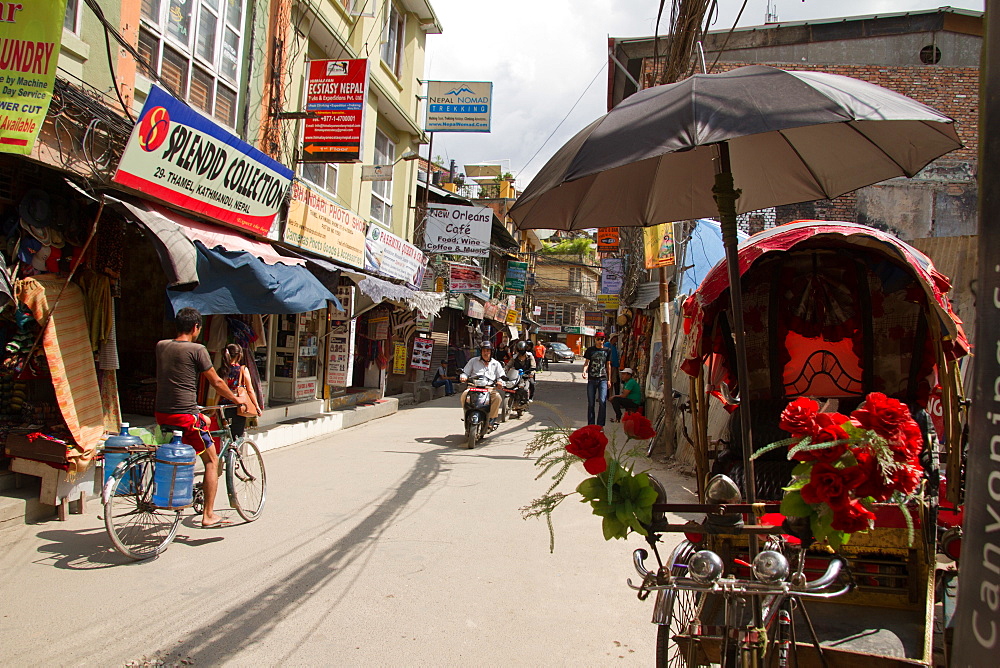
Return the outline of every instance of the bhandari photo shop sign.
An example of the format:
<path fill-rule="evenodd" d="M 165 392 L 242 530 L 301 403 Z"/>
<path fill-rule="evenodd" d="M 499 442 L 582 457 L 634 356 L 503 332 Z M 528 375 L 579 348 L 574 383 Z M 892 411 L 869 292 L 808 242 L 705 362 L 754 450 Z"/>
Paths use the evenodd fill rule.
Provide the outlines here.
<path fill-rule="evenodd" d="M 492 226 L 493 212 L 491 208 L 436 204 L 428 206 L 424 239 L 426 252 L 477 257 L 488 257 Z"/>
<path fill-rule="evenodd" d="M 426 266 L 426 258 L 422 251 L 410 243 L 375 224 L 369 224 L 365 247 L 365 271 L 373 271 L 385 276 L 402 280 L 412 289 L 419 289 Z"/>
<path fill-rule="evenodd" d="M 366 221 L 351 211 L 341 206 L 297 179 L 292 185 L 286 225 L 283 237 L 284 242 L 309 250 L 351 266 L 360 268 L 364 267 Z"/>
<path fill-rule="evenodd" d="M 306 162 L 355 162 L 361 159 L 368 80 L 368 61 L 364 59 L 348 60 L 318 60 L 309 62 L 309 78 L 305 110 L 316 114 L 305 119 L 302 160 Z"/>
<path fill-rule="evenodd" d="M 66 10 L 66 0 L 28 0 L 23 2 L 0 2 L 0 152 L 29 155 L 46 116 L 53 94 Z"/>
<path fill-rule="evenodd" d="M 153 85 L 125 149 L 113 181 L 199 215 L 267 237 L 294 175 L 291 170 L 235 136 L 157 87 Z"/>
<path fill-rule="evenodd" d="M 491 112 L 492 82 L 427 81 L 427 108 L 425 126 L 426 132 L 490 132 Z"/>

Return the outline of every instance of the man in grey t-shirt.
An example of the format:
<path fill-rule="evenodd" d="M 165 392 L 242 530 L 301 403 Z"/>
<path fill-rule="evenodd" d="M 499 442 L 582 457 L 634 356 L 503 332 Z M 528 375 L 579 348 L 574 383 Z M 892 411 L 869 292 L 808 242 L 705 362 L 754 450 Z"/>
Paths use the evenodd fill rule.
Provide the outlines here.
<path fill-rule="evenodd" d="M 184 431 L 183 441 L 193 447 L 205 464 L 203 487 L 205 498 L 202 527 L 209 528 L 229 523 L 214 512 L 214 503 L 218 487 L 218 459 L 209 430 L 210 420 L 198 411 L 198 386 L 201 379 L 205 380 L 221 398 L 242 406 L 250 400 L 237 397 L 220 377 L 213 366 L 207 349 L 196 341 L 202 330 L 202 317 L 196 308 L 184 307 L 176 313 L 177 336 L 173 339 L 159 341 L 156 345 L 157 388 L 155 407 L 155 417 L 158 424 L 179 427 Z"/>

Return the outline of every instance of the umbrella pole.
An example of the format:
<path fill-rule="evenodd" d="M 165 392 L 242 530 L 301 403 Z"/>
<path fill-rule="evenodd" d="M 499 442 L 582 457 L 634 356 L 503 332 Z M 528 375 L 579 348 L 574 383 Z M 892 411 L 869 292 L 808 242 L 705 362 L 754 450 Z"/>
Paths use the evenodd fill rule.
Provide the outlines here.
<path fill-rule="evenodd" d="M 732 319 L 736 353 L 736 373 L 739 392 L 739 410 L 744 466 L 746 503 L 756 503 L 754 464 L 751 458 L 753 448 L 749 394 L 749 374 L 746 350 L 744 316 L 738 257 L 737 217 L 735 204 L 741 193 L 735 189 L 731 169 L 728 144 L 722 141 L 719 146 L 719 166 L 713 191 L 718 208 L 729 279 Z M 756 552 L 756 537 L 751 535 L 751 550 Z"/>

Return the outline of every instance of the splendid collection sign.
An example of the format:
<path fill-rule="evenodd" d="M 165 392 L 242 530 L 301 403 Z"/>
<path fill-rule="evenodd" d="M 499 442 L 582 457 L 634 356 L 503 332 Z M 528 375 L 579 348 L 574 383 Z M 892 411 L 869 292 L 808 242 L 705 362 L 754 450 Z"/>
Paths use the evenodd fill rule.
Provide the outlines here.
<path fill-rule="evenodd" d="M 426 266 L 426 258 L 422 251 L 412 244 L 374 224 L 369 224 L 365 245 L 365 269 L 387 276 L 405 281 L 412 288 L 419 289 Z"/>
<path fill-rule="evenodd" d="M 364 59 L 349 60 L 318 60 L 309 62 L 309 79 L 307 87 L 306 110 L 316 115 L 305 119 L 302 160 L 309 162 L 354 162 L 361 159 L 363 133 L 368 83 L 368 61 Z"/>
<path fill-rule="evenodd" d="M 113 181 L 194 213 L 264 236 L 268 234 L 293 177 L 292 171 L 153 85 L 120 162 Z"/>
<path fill-rule="evenodd" d="M 0 152 L 30 154 L 47 113 L 54 89 L 66 8 L 66 0 L 36 0 L 21 2 L 0 2 Z"/>
<path fill-rule="evenodd" d="M 493 210 L 487 207 L 476 207 L 436 204 L 427 209 L 425 236 L 425 250 L 430 253 L 435 253 L 479 257 L 488 257 L 489 247 L 492 228 Z"/>
<path fill-rule="evenodd" d="M 492 82 L 470 82 L 428 81 L 425 132 L 490 132 L 491 112 Z"/>
<path fill-rule="evenodd" d="M 363 268 L 365 263 L 365 237 L 366 221 L 349 210 L 339 205 L 297 179 L 292 186 L 286 227 L 283 237 L 284 242 L 315 252 L 351 266 Z"/>

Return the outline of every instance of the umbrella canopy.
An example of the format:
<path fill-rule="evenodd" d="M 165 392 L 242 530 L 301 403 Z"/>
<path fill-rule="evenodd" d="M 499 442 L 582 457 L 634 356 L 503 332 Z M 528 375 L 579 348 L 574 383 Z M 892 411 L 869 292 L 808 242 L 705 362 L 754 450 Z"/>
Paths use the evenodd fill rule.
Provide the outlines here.
<path fill-rule="evenodd" d="M 715 216 L 719 208 L 712 194 L 719 153 L 714 144 L 727 143 L 734 183 L 741 193 L 735 204 L 738 213 L 785 204 L 829 198 L 896 176 L 912 176 L 934 159 L 961 146 L 950 117 L 907 97 L 866 82 L 827 73 L 786 71 L 764 66 L 746 66 L 721 74 L 698 74 L 677 83 L 641 90 L 577 134 L 550 159 L 521 195 L 509 213 L 520 229 L 581 229 L 610 226 L 640 226 Z"/>

